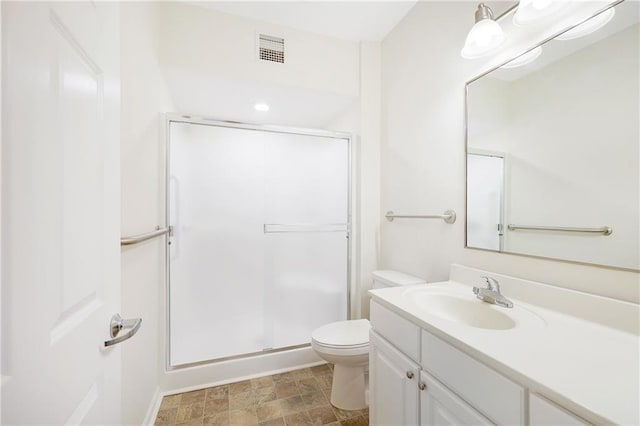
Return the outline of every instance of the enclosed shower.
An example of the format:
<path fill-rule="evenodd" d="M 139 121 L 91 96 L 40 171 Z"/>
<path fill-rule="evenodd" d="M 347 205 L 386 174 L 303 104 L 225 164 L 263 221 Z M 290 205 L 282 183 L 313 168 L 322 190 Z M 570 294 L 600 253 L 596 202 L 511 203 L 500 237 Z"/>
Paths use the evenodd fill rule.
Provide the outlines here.
<path fill-rule="evenodd" d="M 309 345 L 311 331 L 320 325 L 349 318 L 350 193 L 350 135 L 328 132 L 239 124 L 178 116 L 167 120 L 167 216 L 172 232 L 167 250 L 168 264 L 168 337 L 169 367 L 173 368 Z"/>

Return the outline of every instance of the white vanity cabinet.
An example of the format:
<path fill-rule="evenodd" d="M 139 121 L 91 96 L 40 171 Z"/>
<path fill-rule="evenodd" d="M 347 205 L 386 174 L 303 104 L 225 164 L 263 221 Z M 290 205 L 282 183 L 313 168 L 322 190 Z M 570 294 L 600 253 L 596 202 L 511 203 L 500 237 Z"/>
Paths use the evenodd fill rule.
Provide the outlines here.
<path fill-rule="evenodd" d="M 521 425 L 525 423 L 525 409 L 526 389 L 439 338 L 423 330 L 421 336 L 421 366 L 443 383 L 452 391 L 496 424 L 509 425 Z"/>
<path fill-rule="evenodd" d="M 445 424 L 458 425 L 489 425 L 493 423 L 422 368 L 419 363 L 420 353 L 421 330 L 416 325 L 376 303 L 372 301 L 371 308 L 372 329 L 370 336 L 369 392 L 370 420 L 372 425 L 441 425 Z"/>
<path fill-rule="evenodd" d="M 421 371 L 419 384 L 420 392 L 420 423 L 422 426 L 469 425 L 494 425 L 487 419 L 425 371 Z"/>
<path fill-rule="evenodd" d="M 474 423 L 479 424 L 542 426 L 605 424 L 640 425 L 640 386 L 637 319 L 640 314 L 640 305 L 458 265 L 451 265 L 450 280 L 418 285 L 385 288 L 370 290 L 372 333 L 378 337 L 371 341 L 372 351 L 382 341 L 420 368 L 420 382 L 424 383 L 425 390 L 418 389 L 418 424 Z M 505 294 L 513 298 L 514 306 L 509 309 L 490 305 L 477 299 L 472 287 L 482 281 L 482 276 L 490 276 L 504 284 Z M 375 379 L 379 365 L 373 360 L 370 367 L 371 424 L 383 425 L 375 419 L 377 397 L 387 391 L 385 380 Z M 399 416 L 392 424 L 403 423 Z M 392 401 L 393 394 L 383 397 Z"/>
<path fill-rule="evenodd" d="M 380 425 L 392 425 L 396 424 L 409 425 L 417 425 L 419 417 L 419 406 L 418 383 L 420 379 L 420 368 L 418 364 L 404 355 L 372 330 L 370 334 L 370 345 L 369 384 L 370 388 L 369 399 L 371 424 Z"/>
<path fill-rule="evenodd" d="M 372 425 L 386 426 L 391 425 L 526 425 L 534 426 L 581 425 L 589 424 L 565 409 L 535 394 L 438 337 L 422 329 L 412 322 L 372 300 L 371 311 L 369 386 L 370 420 Z M 528 418 L 525 407 L 529 400 Z"/>

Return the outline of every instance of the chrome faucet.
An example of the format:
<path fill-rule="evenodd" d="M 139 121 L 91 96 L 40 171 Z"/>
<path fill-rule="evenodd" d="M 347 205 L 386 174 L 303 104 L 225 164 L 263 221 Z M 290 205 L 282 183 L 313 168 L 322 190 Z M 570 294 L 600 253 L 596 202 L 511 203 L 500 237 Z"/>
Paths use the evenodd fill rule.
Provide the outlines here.
<path fill-rule="evenodd" d="M 491 277 L 483 276 L 487 284 L 487 288 L 473 287 L 473 291 L 477 298 L 485 302 L 508 308 L 513 308 L 513 302 L 503 296 L 500 291 L 500 286 L 497 280 Z"/>

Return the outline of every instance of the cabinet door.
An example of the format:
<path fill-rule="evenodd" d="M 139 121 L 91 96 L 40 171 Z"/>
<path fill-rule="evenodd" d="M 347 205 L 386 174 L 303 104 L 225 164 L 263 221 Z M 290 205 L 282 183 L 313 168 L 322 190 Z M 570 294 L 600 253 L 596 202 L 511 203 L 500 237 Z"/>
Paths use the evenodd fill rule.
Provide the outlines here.
<path fill-rule="evenodd" d="M 552 426 L 556 425 L 577 426 L 588 425 L 588 423 L 562 408 L 556 406 L 550 402 L 532 393 L 530 396 L 530 425 L 535 426 Z"/>
<path fill-rule="evenodd" d="M 420 392 L 420 423 L 422 426 L 465 425 L 493 425 L 490 421 L 480 414 L 475 409 L 452 392 L 423 370 L 420 375 L 420 380 L 419 384 Z"/>
<path fill-rule="evenodd" d="M 372 330 L 370 337 L 370 370 L 369 374 L 370 392 L 370 420 L 372 425 L 418 425 L 419 416 L 418 383 L 419 375 L 419 366 L 396 349 Z"/>

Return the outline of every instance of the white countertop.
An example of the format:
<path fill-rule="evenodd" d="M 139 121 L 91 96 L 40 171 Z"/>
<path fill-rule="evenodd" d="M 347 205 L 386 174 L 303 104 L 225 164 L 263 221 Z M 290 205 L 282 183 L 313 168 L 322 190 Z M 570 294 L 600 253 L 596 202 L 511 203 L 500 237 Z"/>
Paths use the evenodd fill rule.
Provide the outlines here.
<path fill-rule="evenodd" d="M 516 321 L 516 327 L 505 330 L 481 329 L 450 321 L 431 315 L 411 300 L 411 292 L 422 287 L 472 295 L 472 286 L 452 281 L 438 283 L 370 290 L 373 300 L 380 303 L 531 390 L 552 400 L 585 419 L 598 424 L 607 423 L 630 425 L 640 425 L 640 356 L 640 340 L 637 334 L 610 327 L 531 304 L 512 298 L 515 307 L 507 313 Z M 508 308 L 494 307 L 500 311 Z"/>

